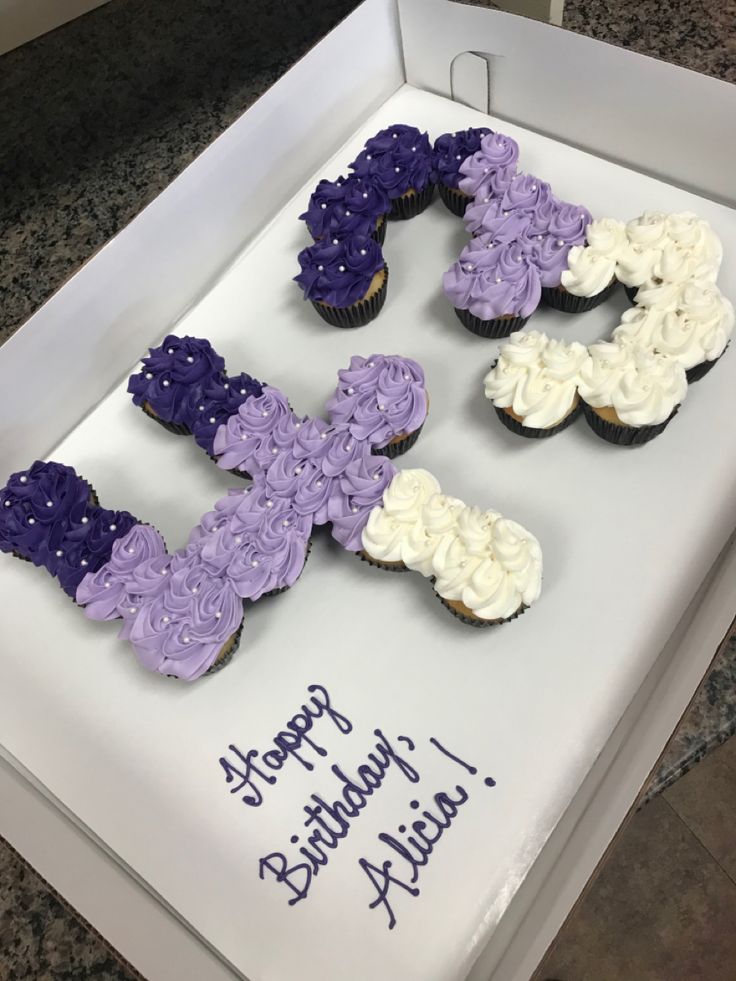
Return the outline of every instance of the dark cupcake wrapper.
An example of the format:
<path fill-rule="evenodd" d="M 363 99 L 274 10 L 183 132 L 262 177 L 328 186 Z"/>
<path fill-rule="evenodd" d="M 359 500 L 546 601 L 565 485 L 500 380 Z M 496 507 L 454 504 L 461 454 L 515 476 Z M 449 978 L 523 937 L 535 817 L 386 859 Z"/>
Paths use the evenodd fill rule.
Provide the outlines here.
<path fill-rule="evenodd" d="M 246 471 L 242 471 L 234 468 L 226 471 L 240 478 L 245 479 L 252 479 L 252 476 Z M 209 458 L 216 464 L 218 463 L 218 457 L 212 454 L 208 454 Z"/>
<path fill-rule="evenodd" d="M 586 420 L 595 434 L 610 443 L 623 446 L 636 446 L 645 444 L 663 432 L 679 410 L 678 404 L 668 418 L 660 424 L 640 427 L 626 426 L 620 426 L 602 419 L 589 405 L 583 402 L 583 409 Z"/>
<path fill-rule="evenodd" d="M 465 211 L 468 205 L 472 202 L 473 198 L 458 188 L 449 188 L 440 181 L 437 185 L 439 196 L 447 209 L 457 217 L 464 217 Z"/>
<path fill-rule="evenodd" d="M 618 286 L 618 280 L 614 278 L 611 283 L 597 294 L 590 297 L 583 297 L 574 295 L 563 288 L 556 288 L 542 287 L 542 298 L 546 304 L 552 308 L 568 313 L 582 313 L 592 310 L 611 296 Z"/>
<path fill-rule="evenodd" d="M 633 287 L 625 285 L 624 288 L 625 293 L 628 299 L 632 304 L 636 304 L 636 295 L 640 287 Z"/>
<path fill-rule="evenodd" d="M 423 428 L 424 422 L 417 429 L 410 433 L 400 440 L 393 441 L 389 442 L 386 446 L 379 448 L 374 447 L 371 452 L 375 455 L 381 455 L 393 459 L 408 451 L 417 441 Z"/>
<path fill-rule="evenodd" d="M 505 409 L 494 406 L 495 411 L 499 419 L 509 430 L 520 436 L 533 439 L 547 438 L 561 432 L 570 426 L 582 414 L 582 401 L 560 422 L 549 429 L 528 427 L 511 416 Z"/>
<path fill-rule="evenodd" d="M 502 619 L 486 620 L 476 617 L 471 617 L 464 614 L 457 610 L 443 597 L 434 589 L 435 594 L 446 609 L 455 617 L 462 622 L 469 625 L 480 628 L 499 625 L 515 620 L 525 612 L 528 607 L 523 605 L 513 614 L 509 617 Z"/>
<path fill-rule="evenodd" d="M 431 202 L 433 196 L 435 184 L 429 183 L 424 189 L 413 194 L 407 194 L 392 201 L 392 207 L 388 217 L 393 220 L 406 220 L 414 217 L 426 209 Z"/>
<path fill-rule="evenodd" d="M 261 598 L 264 598 L 281 594 L 288 590 L 299 581 L 312 549 L 312 541 L 310 537 L 308 542 L 305 556 L 305 560 L 299 575 L 293 584 L 275 588 L 263 594 Z"/>
<path fill-rule="evenodd" d="M 334 326 L 342 328 L 352 328 L 364 326 L 375 318 L 383 307 L 386 297 L 389 275 L 388 265 L 384 265 L 384 281 L 380 289 L 369 299 L 361 300 L 348 307 L 341 307 L 331 306 L 318 301 L 312 301 L 312 305 L 324 321 Z"/>
<path fill-rule="evenodd" d="M 387 216 L 383 216 L 383 219 L 373 232 L 371 233 L 371 237 L 381 245 L 383 245 L 385 241 L 388 224 Z"/>
<path fill-rule="evenodd" d="M 240 625 L 228 643 L 232 646 L 225 655 L 219 656 L 216 660 L 205 673 L 205 676 L 214 674 L 221 670 L 229 664 L 239 647 L 240 642 L 244 626 L 244 620 L 241 620 Z"/>
<path fill-rule="evenodd" d="M 503 317 L 485 321 L 473 315 L 468 310 L 454 308 L 457 316 L 461 323 L 471 332 L 479 336 L 492 339 L 508 337 L 513 332 L 521 329 L 527 322 L 530 317 Z"/>
<path fill-rule="evenodd" d="M 192 435 L 190 428 L 182 423 L 176 423 L 163 420 L 157 415 L 148 409 L 145 405 L 141 405 L 141 409 L 147 416 L 155 421 L 165 429 L 170 432 L 177 435 Z"/>
<path fill-rule="evenodd" d="M 360 552 L 356 553 L 360 559 L 370 565 L 385 571 L 398 573 L 409 572 L 409 568 L 401 562 L 402 565 L 388 564 L 369 555 L 365 550 L 361 550 Z"/>
<path fill-rule="evenodd" d="M 709 361 L 704 361 L 694 366 L 686 371 L 686 378 L 689 384 L 695 382 L 703 378 L 714 366 L 718 362 L 722 356 L 722 353 L 719 357 Z"/>

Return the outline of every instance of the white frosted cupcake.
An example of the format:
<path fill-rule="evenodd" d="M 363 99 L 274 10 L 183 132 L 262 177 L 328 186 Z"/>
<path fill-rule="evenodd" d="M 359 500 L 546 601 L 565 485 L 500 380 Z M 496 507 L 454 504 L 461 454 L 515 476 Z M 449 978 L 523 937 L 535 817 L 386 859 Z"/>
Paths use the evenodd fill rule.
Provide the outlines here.
<path fill-rule="evenodd" d="M 734 308 L 730 301 L 724 297 L 715 283 L 705 280 L 691 280 L 679 286 L 674 296 L 668 292 L 668 302 L 662 306 L 656 303 L 648 307 L 638 306 L 623 313 L 621 323 L 614 332 L 614 339 L 623 338 L 647 346 L 678 361 L 685 369 L 688 382 L 693 382 L 703 377 L 713 366 L 723 353 L 729 342 L 734 326 Z"/>
<path fill-rule="evenodd" d="M 641 445 L 663 432 L 687 394 L 687 382 L 683 366 L 675 359 L 619 337 L 616 341 L 595 343 L 589 347 L 589 359 L 580 372 L 579 388 L 586 419 L 595 433 L 609 442 L 621 445 Z"/>
<path fill-rule="evenodd" d="M 493 512 L 467 507 L 459 517 L 457 536 L 443 540 L 434 557 L 435 591 L 443 603 L 456 617 L 473 626 L 486 626 L 506 622 L 522 614 L 540 596 L 542 577 L 542 553 L 538 540 L 522 526 Z"/>
<path fill-rule="evenodd" d="M 384 492 L 381 507 L 374 508 L 370 514 L 362 535 L 363 549 L 361 556 L 372 564 L 391 571 L 406 571 L 409 567 L 404 559 L 414 546 L 408 544 L 423 537 L 422 512 L 427 501 L 441 494 L 440 484 L 431 473 L 422 469 L 408 469 L 397 472 Z"/>
<path fill-rule="evenodd" d="M 609 297 L 617 286 L 616 272 L 618 263 L 627 246 L 627 241 L 624 223 L 611 218 L 603 218 L 590 223 L 586 232 L 587 246 L 573 246 L 568 255 L 568 268 L 561 274 L 561 287 L 567 294 L 566 311 L 571 312 L 584 312 L 592 309 Z"/>
<path fill-rule="evenodd" d="M 536 331 L 513 333 L 507 342 L 501 346 L 498 359 L 484 379 L 485 395 L 493 404 L 500 420 L 513 432 L 529 438 L 544 438 L 560 432 L 573 422 L 580 410 L 578 387 L 580 373 L 588 358 L 587 347 L 577 342 L 566 342 L 548 338 L 546 334 Z"/>

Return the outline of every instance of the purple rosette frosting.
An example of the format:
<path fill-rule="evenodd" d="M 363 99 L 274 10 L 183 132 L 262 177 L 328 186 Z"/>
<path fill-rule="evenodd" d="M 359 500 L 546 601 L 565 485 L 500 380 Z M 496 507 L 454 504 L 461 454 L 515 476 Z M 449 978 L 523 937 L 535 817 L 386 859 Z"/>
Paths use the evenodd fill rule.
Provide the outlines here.
<path fill-rule="evenodd" d="M 327 404 L 328 415 L 334 425 L 347 428 L 352 436 L 377 448 L 382 448 L 397 436 L 414 432 L 423 424 L 427 414 L 427 396 L 424 374 L 420 365 L 411 359 L 375 354 L 367 358 L 353 356 L 349 367 L 338 372 L 339 383 L 334 394 Z"/>
<path fill-rule="evenodd" d="M 219 427 L 215 436 L 213 447 L 219 467 L 228 470 L 241 469 L 253 475 L 267 469 L 280 449 L 288 449 L 292 444 L 296 434 L 295 425 L 298 420 L 290 408 L 285 395 L 275 388 L 264 386 L 261 395 L 252 397 L 243 402 L 237 412 L 229 417 L 226 423 Z"/>
<path fill-rule="evenodd" d="M 374 275 L 386 266 L 380 245 L 373 238 L 356 236 L 334 244 L 332 240 L 316 243 L 300 252 L 298 258 L 302 271 L 294 278 L 303 290 L 305 299 L 343 308 L 353 305 L 366 295 Z"/>
<path fill-rule="evenodd" d="M 558 245 L 581 245 L 585 243 L 587 227 L 592 221 L 592 214 L 583 206 L 570 204 L 563 201 L 556 201 L 556 206 L 551 213 L 547 229 L 550 236 L 559 240 Z"/>
<path fill-rule="evenodd" d="M 435 142 L 433 149 L 433 169 L 435 181 L 449 188 L 457 189 L 461 176 L 460 165 L 480 149 L 482 138 L 493 133 L 489 128 L 482 127 L 469 129 L 441 135 Z"/>
<path fill-rule="evenodd" d="M 391 206 L 387 193 L 369 177 L 362 178 L 354 175 L 347 178 L 341 177 L 335 182 L 321 180 L 310 198 L 308 209 L 299 218 L 305 221 L 312 237 L 317 241 L 324 238 L 341 240 L 350 235 L 370 236 L 376 228 L 379 219 L 390 211 Z"/>
<path fill-rule="evenodd" d="M 141 406 L 147 402 L 163 421 L 188 424 L 188 409 L 193 387 L 202 386 L 215 374 L 223 372 L 225 365 L 223 358 L 216 353 L 208 341 L 188 336 L 180 337 L 168 335 L 160 347 L 150 349 L 149 355 L 142 360 L 142 370 L 131 375 L 128 382 L 128 392 L 132 394 L 134 404 Z"/>
<path fill-rule="evenodd" d="M 515 174 L 519 151 L 518 144 L 512 138 L 500 133 L 490 133 L 481 140 L 480 148 L 468 156 L 459 167 L 460 178 L 458 187 L 471 197 L 486 196 L 487 191 L 480 193 L 482 188 L 490 186 L 494 174 L 498 173 L 502 175 L 499 190 L 505 190 L 505 184 L 509 183 Z"/>
<path fill-rule="evenodd" d="M 333 537 L 349 551 L 359 551 L 362 547 L 362 532 L 374 507 L 381 506 L 384 491 L 398 471 L 388 458 L 369 456 L 353 462 L 345 470 L 340 479 L 341 496 L 332 498 L 330 516 Z"/>
<path fill-rule="evenodd" d="M 371 179 L 393 200 L 412 190 L 419 192 L 423 190 L 432 182 L 433 160 L 431 144 L 426 133 L 422 133 L 415 127 L 397 124 L 382 131 L 367 141 L 364 149 L 349 167 L 358 177 Z"/>
<path fill-rule="evenodd" d="M 96 620 L 107 620 L 121 617 L 127 619 L 136 614 L 144 599 L 135 589 L 135 574 L 141 565 L 152 559 L 166 556 L 166 548 L 163 538 L 157 530 L 147 524 L 135 524 L 126 535 L 115 540 L 112 547 L 110 559 L 95 572 L 86 574 L 76 589 L 76 602 L 84 608 L 85 617 Z M 162 590 L 165 584 L 163 577 L 159 575 L 157 582 Z"/>
<path fill-rule="evenodd" d="M 553 196 L 549 184 L 530 174 L 518 174 L 511 182 L 501 199 L 501 210 L 510 212 L 514 211 L 535 212 L 543 206 Z"/>
<path fill-rule="evenodd" d="M 502 316 L 527 317 L 537 308 L 541 297 L 541 285 L 539 273 L 531 258 L 525 253 L 518 242 L 495 245 L 491 249 L 471 247 L 478 255 L 478 261 L 458 261 L 443 275 L 443 289 L 455 308 L 465 310 L 482 320 L 489 321 Z"/>
<path fill-rule="evenodd" d="M 15 553 L 44 568 L 58 580 L 63 590 L 73 598 L 79 583 L 87 573 L 96 571 L 109 559 L 114 541 L 124 535 L 138 521 L 126 511 L 115 512 L 103 509 L 91 502 L 92 491 L 89 483 L 77 475 L 73 468 L 53 462 L 36 461 L 28 470 L 13 474 L 0 492 L 0 550 Z"/>
<path fill-rule="evenodd" d="M 214 452 L 214 442 L 217 431 L 232 416 L 237 413 L 241 405 L 250 398 L 260 396 L 263 390 L 263 384 L 246 373 L 231 377 L 219 374 L 211 376 L 200 389 L 198 385 L 190 394 L 188 402 L 187 421 L 197 444 L 211 456 Z"/>
<path fill-rule="evenodd" d="M 531 225 L 534 215 L 520 211 L 505 211 L 502 206 L 501 200 L 497 198 L 487 203 L 475 201 L 466 209 L 464 217 L 466 230 L 474 236 L 490 235 L 493 242 L 498 243 L 507 243 L 520 239 Z"/>

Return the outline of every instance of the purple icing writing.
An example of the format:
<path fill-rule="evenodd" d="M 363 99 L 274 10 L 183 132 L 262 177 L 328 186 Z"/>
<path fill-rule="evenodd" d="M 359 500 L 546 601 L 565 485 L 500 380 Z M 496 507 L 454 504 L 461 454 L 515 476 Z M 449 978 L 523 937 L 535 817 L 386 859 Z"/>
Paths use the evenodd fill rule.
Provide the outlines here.
<path fill-rule="evenodd" d="M 347 837 L 354 821 L 364 809 L 374 793 L 382 787 L 387 773 L 392 766 L 399 770 L 410 783 L 417 783 L 420 778 L 417 771 L 395 748 L 379 728 L 373 731 L 378 738 L 374 748 L 352 776 L 347 775 L 341 767 L 335 764 L 330 769 L 341 785 L 340 795 L 329 804 L 322 795 L 312 794 L 303 809 L 306 819 L 303 824 L 309 831 L 305 842 L 297 850 L 303 861 L 292 861 L 281 851 L 272 852 L 259 860 L 259 875 L 262 880 L 269 872 L 277 883 L 285 885 L 291 894 L 287 904 L 291 906 L 307 897 L 313 880 L 329 862 L 331 852 L 338 848 L 340 841 Z M 398 740 L 405 743 L 410 752 L 416 746 L 409 737 L 399 735 Z M 295 845 L 300 842 L 299 835 L 292 835 L 290 841 Z"/>
<path fill-rule="evenodd" d="M 371 910 L 382 905 L 388 917 L 388 928 L 393 929 L 396 924 L 396 916 L 391 904 L 393 887 L 413 897 L 421 895 L 417 884 L 421 869 L 428 864 L 436 846 L 452 825 L 462 807 L 470 798 L 470 792 L 460 785 L 455 785 L 454 794 L 444 790 L 433 795 L 432 804 L 421 812 L 421 816 L 409 822 L 399 824 L 396 832 L 391 833 L 381 832 L 376 839 L 387 847 L 391 856 L 375 862 L 364 857 L 359 859 L 358 865 L 368 878 L 375 892 L 373 899 L 368 903 Z M 440 752 L 474 776 L 479 770 L 445 748 L 434 736 L 429 741 Z M 489 788 L 495 786 L 496 782 L 492 777 L 485 777 L 484 784 Z M 416 812 L 421 806 L 418 800 L 411 800 L 410 807 Z"/>
<path fill-rule="evenodd" d="M 241 798 L 243 803 L 252 807 L 260 806 L 264 799 L 260 783 L 267 786 L 275 785 L 277 778 L 267 771 L 280 771 L 289 759 L 294 758 L 305 770 L 312 771 L 315 765 L 304 757 L 304 747 L 313 751 L 319 757 L 327 757 L 327 751 L 307 734 L 312 731 L 315 722 L 326 716 L 332 721 L 340 733 L 349 734 L 353 727 L 349 719 L 334 708 L 328 690 L 320 685 L 310 685 L 307 690 L 313 695 L 273 738 L 274 748 L 260 754 L 258 750 L 251 749 L 244 753 L 233 744 L 228 747 L 236 762 L 226 756 L 220 757 L 219 762 L 225 774 L 226 783 L 235 785 L 230 787 L 230 794 L 245 792 Z"/>

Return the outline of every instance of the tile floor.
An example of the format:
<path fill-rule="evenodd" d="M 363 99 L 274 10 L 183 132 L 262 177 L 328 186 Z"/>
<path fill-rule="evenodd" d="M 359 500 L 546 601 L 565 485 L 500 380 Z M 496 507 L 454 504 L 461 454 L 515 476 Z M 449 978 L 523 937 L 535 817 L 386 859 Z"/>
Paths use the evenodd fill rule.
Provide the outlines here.
<path fill-rule="evenodd" d="M 635 814 L 616 842 L 603 868 L 563 928 L 534 980 L 558 979 L 562 981 L 734 981 L 736 977 L 736 740 L 731 739 L 712 753 L 664 793 Z"/>

